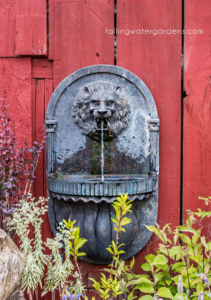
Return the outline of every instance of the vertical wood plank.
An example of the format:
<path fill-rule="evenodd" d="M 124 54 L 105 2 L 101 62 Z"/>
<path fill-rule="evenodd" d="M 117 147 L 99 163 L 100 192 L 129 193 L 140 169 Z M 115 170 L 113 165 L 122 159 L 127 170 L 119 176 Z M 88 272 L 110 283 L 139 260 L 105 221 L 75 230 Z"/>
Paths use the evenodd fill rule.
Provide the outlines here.
<path fill-rule="evenodd" d="M 211 55 L 210 50 L 211 38 L 210 34 L 211 30 L 211 25 L 210 21 L 211 17 L 210 1 L 206 0 L 185 1 L 185 29 L 187 33 L 185 36 L 184 69 L 184 86 L 187 96 L 184 100 L 184 212 L 186 216 L 186 209 L 190 209 L 195 212 L 199 208 L 206 210 L 208 209 L 204 202 L 198 199 L 198 196 L 210 197 L 211 165 L 211 134 L 210 136 L 211 120 L 210 116 L 211 108 Z M 207 228 L 208 233 L 210 233 L 209 224 L 204 224 Z M 202 30 L 200 33 L 198 30 Z"/>
<path fill-rule="evenodd" d="M 34 89 L 33 106 L 33 127 L 34 131 L 33 138 L 34 141 L 41 142 L 43 137 L 43 128 L 46 109 L 50 98 L 53 92 L 53 79 L 32 79 L 33 84 L 32 85 Z M 35 174 L 34 190 L 34 194 L 37 199 L 41 196 L 47 197 L 46 182 L 45 154 L 45 150 L 41 153 L 40 153 L 38 165 Z M 46 213 L 44 217 L 44 221 L 42 225 L 42 233 L 43 241 L 45 242 L 47 238 L 52 238 L 52 233 L 49 222 L 48 217 L 48 213 Z M 39 290 L 39 297 L 45 300 L 51 300 L 51 293 L 47 293 L 44 297 L 41 297 L 41 290 Z M 51 254 L 51 251 L 46 247 L 45 254 Z M 36 71 L 39 73 L 39 70 Z"/>
<path fill-rule="evenodd" d="M 43 134 L 42 133 L 43 129 L 44 117 L 44 104 L 45 88 L 45 84 L 44 80 L 36 80 L 35 91 L 35 104 L 33 105 L 35 109 L 33 112 L 34 116 L 34 130 L 35 134 L 34 138 L 36 142 L 41 143 L 42 141 Z M 35 172 L 34 191 L 34 196 L 38 201 L 39 197 L 44 195 L 44 180 L 43 176 L 44 164 L 44 155 L 43 151 L 39 154 L 39 159 L 37 167 Z M 42 235 L 43 238 L 44 235 L 44 224 L 42 223 L 41 231 Z M 41 290 L 39 287 L 39 297 L 41 297 Z"/>
<path fill-rule="evenodd" d="M 48 103 L 53 92 L 53 79 L 45 79 L 45 95 L 44 108 L 45 114 L 48 104 Z M 51 238 L 53 237 L 52 232 L 49 221 L 48 217 L 48 213 L 47 211 L 44 217 L 43 232 L 43 239 L 46 243 L 47 238 Z M 46 199 L 47 195 L 46 174 L 46 149 L 44 149 L 44 163 L 43 174 L 44 192 L 44 196 Z M 51 300 L 52 298 L 51 293 L 47 293 L 43 298 L 45 300 Z M 51 250 L 47 248 L 46 247 L 45 254 L 51 254 Z"/>
<path fill-rule="evenodd" d="M 176 1 L 166 0 L 162 1 L 162 6 L 159 1 L 144 1 L 134 0 L 132 4 L 129 0 L 122 1 L 117 0 L 117 65 L 125 68 L 133 72 L 143 80 L 150 90 L 155 100 L 160 120 L 160 163 L 159 186 L 159 206 L 158 223 L 162 226 L 167 223 L 171 223 L 174 226 L 179 224 L 180 212 L 180 185 L 181 133 L 181 41 L 182 39 L 181 34 L 159 34 L 158 30 L 177 29 L 181 30 L 182 24 L 182 0 Z M 140 272 L 140 265 L 142 264 L 144 257 L 147 253 L 154 253 L 156 244 L 156 239 L 154 236 L 147 245 L 136 257 L 135 271 Z M 135 30 L 134 34 L 127 30 Z"/>
<path fill-rule="evenodd" d="M 49 0 L 49 59 L 54 59 L 54 84 L 55 88 L 65 77 L 80 68 L 95 64 L 114 64 L 114 35 L 105 35 L 106 28 L 114 28 L 114 4 L 113 0 L 109 1 L 99 0 L 78 1 L 64 0 L 59 1 L 55 0 Z"/>
<path fill-rule="evenodd" d="M 53 92 L 53 79 L 45 79 L 45 97 L 44 108 L 46 114 L 47 107 L 51 96 Z M 44 181 L 44 196 L 47 197 L 47 193 L 46 176 L 46 148 L 44 151 L 44 171 L 43 175 Z"/>
<path fill-rule="evenodd" d="M 43 138 L 43 127 L 44 123 L 45 105 L 45 81 L 43 80 L 36 80 L 35 99 L 35 103 L 34 108 L 35 106 L 34 116 L 35 124 L 34 122 L 35 130 L 35 135 L 34 140 L 39 143 L 41 143 Z M 36 169 L 35 176 L 36 179 L 34 183 L 34 194 L 37 199 L 41 196 L 45 195 L 44 194 L 44 180 L 43 176 L 44 168 L 44 156 L 43 152 L 41 152 L 39 158 L 38 164 Z"/>

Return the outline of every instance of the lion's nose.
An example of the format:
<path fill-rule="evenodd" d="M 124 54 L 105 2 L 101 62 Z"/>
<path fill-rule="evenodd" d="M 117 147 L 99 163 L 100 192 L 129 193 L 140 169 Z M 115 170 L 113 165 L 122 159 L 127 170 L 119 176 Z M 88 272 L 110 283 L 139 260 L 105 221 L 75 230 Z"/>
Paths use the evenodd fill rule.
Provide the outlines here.
<path fill-rule="evenodd" d="M 98 110 L 98 113 L 102 116 L 107 113 L 107 110 Z"/>

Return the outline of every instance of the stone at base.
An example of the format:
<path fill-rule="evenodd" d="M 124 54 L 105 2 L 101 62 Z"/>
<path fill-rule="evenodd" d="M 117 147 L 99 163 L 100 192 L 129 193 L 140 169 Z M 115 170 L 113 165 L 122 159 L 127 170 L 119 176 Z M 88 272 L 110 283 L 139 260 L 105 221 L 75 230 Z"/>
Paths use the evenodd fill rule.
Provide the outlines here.
<path fill-rule="evenodd" d="M 0 300 L 9 300 L 12 295 L 14 291 L 18 288 L 20 279 L 21 279 L 25 266 L 25 257 L 24 255 L 10 238 L 4 231 L 0 229 Z M 15 298 L 13 299 L 17 299 L 19 298 Z"/>
<path fill-rule="evenodd" d="M 24 293 L 20 288 L 21 287 L 17 287 L 15 291 L 14 291 L 12 295 L 8 300 L 25 300 Z"/>

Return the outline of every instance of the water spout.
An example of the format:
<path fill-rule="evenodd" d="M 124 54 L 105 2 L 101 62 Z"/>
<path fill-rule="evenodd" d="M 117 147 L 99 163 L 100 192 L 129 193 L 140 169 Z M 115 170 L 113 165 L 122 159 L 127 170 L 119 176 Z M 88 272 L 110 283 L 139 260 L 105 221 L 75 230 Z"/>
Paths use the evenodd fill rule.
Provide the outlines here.
<path fill-rule="evenodd" d="M 104 123 L 105 122 L 101 121 L 101 180 L 103 183 L 104 179 L 104 142 L 103 137 Z"/>

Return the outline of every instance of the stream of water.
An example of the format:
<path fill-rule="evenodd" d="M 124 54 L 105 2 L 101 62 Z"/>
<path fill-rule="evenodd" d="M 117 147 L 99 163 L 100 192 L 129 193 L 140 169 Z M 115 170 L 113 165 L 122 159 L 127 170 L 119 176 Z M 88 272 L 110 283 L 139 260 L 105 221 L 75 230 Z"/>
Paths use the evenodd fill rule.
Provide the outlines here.
<path fill-rule="evenodd" d="M 104 123 L 105 122 L 101 121 L 101 181 L 104 181 L 104 146 L 103 133 Z"/>

